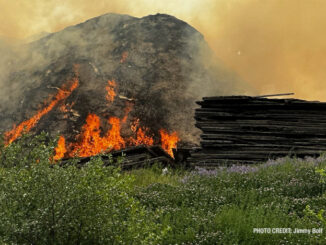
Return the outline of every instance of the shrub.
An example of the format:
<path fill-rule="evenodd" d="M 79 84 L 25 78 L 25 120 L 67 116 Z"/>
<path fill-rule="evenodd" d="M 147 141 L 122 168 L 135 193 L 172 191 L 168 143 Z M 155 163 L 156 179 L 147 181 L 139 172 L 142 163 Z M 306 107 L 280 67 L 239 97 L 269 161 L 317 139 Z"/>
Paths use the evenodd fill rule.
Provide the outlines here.
<path fill-rule="evenodd" d="M 165 233 L 169 230 L 168 226 L 163 227 L 156 222 L 156 218 L 160 216 L 159 211 L 149 213 L 129 194 L 133 181 L 133 177 L 121 174 L 119 168 L 111 167 L 103 167 L 102 159 L 98 157 L 92 158 L 84 167 L 79 167 L 74 160 L 62 166 L 55 164 L 50 160 L 53 153 L 55 142 L 49 140 L 46 133 L 36 137 L 25 136 L 19 141 L 1 149 L 0 186 L 0 243 L 11 244 L 140 244 L 158 244 L 163 238 Z"/>

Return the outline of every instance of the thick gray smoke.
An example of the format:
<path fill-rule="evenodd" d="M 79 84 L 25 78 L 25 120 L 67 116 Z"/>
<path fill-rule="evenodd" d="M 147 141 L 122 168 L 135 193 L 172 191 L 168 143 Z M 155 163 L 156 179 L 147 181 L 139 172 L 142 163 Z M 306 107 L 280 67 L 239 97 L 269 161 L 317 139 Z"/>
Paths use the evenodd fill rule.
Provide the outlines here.
<path fill-rule="evenodd" d="M 63 115 L 57 107 L 39 122 L 36 131 L 45 130 L 51 133 L 68 135 L 71 139 L 79 132 L 86 117 L 89 113 L 96 113 L 104 120 L 111 116 L 123 117 L 125 105 L 125 98 L 133 99 L 135 104 L 133 110 L 130 114 L 130 118 L 140 118 L 142 125 L 148 127 L 155 135 L 161 127 L 171 131 L 177 131 L 184 142 L 195 142 L 199 132 L 195 130 L 193 116 L 196 100 L 200 100 L 204 96 L 237 94 L 249 91 L 247 85 L 213 56 L 212 52 L 201 34 L 186 23 L 168 15 L 155 15 L 142 18 L 135 18 L 127 15 L 107 14 L 67 28 L 62 31 L 47 35 L 40 39 L 24 45 L 15 52 L 3 46 L 4 54 L 8 52 L 0 61 L 2 66 L 1 85 L 0 129 L 5 130 L 10 129 L 13 123 L 19 123 L 33 115 L 48 98 L 49 94 L 54 94 L 60 86 L 73 76 L 73 70 L 74 64 L 80 64 L 80 85 L 65 103 L 74 105 L 70 115 Z M 110 107 L 105 100 L 105 87 L 108 80 L 116 80 L 118 98 Z"/>

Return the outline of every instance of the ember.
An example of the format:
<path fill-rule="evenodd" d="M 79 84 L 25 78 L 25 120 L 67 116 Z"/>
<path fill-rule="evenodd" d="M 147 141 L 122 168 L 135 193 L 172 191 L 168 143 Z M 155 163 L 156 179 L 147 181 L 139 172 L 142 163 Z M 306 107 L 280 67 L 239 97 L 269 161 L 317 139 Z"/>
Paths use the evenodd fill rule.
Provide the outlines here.
<path fill-rule="evenodd" d="M 114 90 L 116 86 L 116 82 L 113 80 L 110 81 L 109 79 L 108 84 L 106 87 L 107 94 L 106 97 L 107 101 L 111 103 L 113 102 L 116 95 L 115 90 Z"/>

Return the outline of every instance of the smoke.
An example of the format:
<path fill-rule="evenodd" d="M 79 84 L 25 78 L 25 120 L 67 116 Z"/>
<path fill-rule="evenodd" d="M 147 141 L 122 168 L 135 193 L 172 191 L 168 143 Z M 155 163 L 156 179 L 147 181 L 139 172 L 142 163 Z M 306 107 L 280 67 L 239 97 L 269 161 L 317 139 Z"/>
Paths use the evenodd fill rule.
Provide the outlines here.
<path fill-rule="evenodd" d="M 204 21 L 201 26 L 203 32 L 219 57 L 262 94 L 289 92 L 295 92 L 295 97 L 305 99 L 326 101 L 326 86 L 324 81 L 326 74 L 324 54 L 326 50 L 326 18 L 325 14 L 326 2 L 319 0 L 308 1 L 300 0 L 287 0 L 257 1 L 253 0 L 245 1 L 230 1 L 223 6 L 218 2 L 215 9 L 221 10 L 216 12 L 212 23 L 216 23 L 216 28 L 214 33 L 212 25 L 205 25 Z"/>
<path fill-rule="evenodd" d="M 127 14 L 139 17 L 158 12 L 170 14 L 189 23 L 202 33 L 215 53 L 227 66 L 231 68 L 256 89 L 258 94 L 265 94 L 287 92 L 295 92 L 297 97 L 305 99 L 313 99 L 326 100 L 326 85 L 324 81 L 326 74 L 324 55 L 326 48 L 326 14 L 325 16 L 326 2 L 322 0 L 285 0 L 260 1 L 256 0 L 168 0 L 164 1 L 140 0 L 129 1 L 125 0 L 113 1 L 68 0 L 63 2 L 36 0 L 20 0 L 12 1 L 0 0 L 0 35 L 16 39 L 24 39 L 42 32 L 53 32 L 58 31 L 65 27 L 108 12 Z M 2 66 L 0 70 L 8 70 Z"/>

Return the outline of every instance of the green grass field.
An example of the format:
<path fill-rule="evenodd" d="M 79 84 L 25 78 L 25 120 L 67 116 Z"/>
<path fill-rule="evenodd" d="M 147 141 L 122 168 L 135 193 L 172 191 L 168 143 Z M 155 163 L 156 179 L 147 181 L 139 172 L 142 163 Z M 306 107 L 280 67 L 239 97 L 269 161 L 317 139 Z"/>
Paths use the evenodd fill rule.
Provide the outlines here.
<path fill-rule="evenodd" d="M 103 168 L 100 158 L 93 158 L 85 167 L 80 168 L 73 163 L 65 168 L 54 165 L 49 166 L 49 158 L 53 152 L 53 146 L 41 137 L 15 143 L 6 148 L 2 146 L 0 157 L 0 244 L 326 244 L 326 225 L 324 212 L 326 201 L 325 177 L 326 161 L 325 155 L 315 159 L 279 159 L 253 166 L 234 166 L 212 170 L 199 169 L 189 170 L 178 169 L 163 171 L 158 164 L 150 168 L 122 172 L 116 167 Z M 292 233 L 281 233 L 275 228 L 291 228 Z M 293 233 L 297 227 L 311 233 Z"/>
<path fill-rule="evenodd" d="M 211 170 L 200 169 L 190 172 L 171 172 L 167 175 L 162 175 L 157 171 L 151 169 L 134 171 L 129 174 L 135 177 L 134 188 L 136 199 L 150 211 L 163 210 L 160 220 L 161 223 L 170 227 L 172 231 L 166 235 L 165 240 L 166 244 L 297 244 L 326 244 L 325 233 L 317 234 L 294 234 L 295 228 L 303 229 L 324 228 L 325 224 L 322 219 L 315 216 L 311 211 L 317 212 L 325 208 L 326 200 L 324 189 L 323 177 L 315 170 L 326 168 L 326 162 L 322 156 L 318 159 L 308 159 L 304 161 L 299 159 L 281 159 L 265 163 L 258 166 L 234 166 L 230 168 Z M 276 234 L 276 229 L 269 231 L 272 233 L 254 233 L 254 228 L 291 228 L 293 233 L 283 234 Z M 310 206 L 310 213 L 305 207 Z"/>

